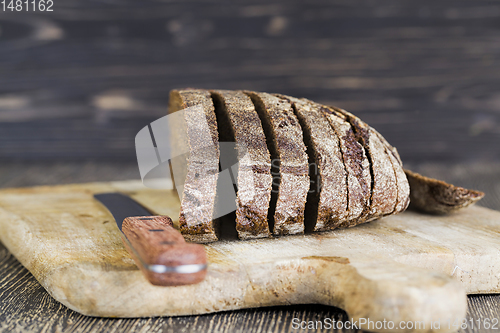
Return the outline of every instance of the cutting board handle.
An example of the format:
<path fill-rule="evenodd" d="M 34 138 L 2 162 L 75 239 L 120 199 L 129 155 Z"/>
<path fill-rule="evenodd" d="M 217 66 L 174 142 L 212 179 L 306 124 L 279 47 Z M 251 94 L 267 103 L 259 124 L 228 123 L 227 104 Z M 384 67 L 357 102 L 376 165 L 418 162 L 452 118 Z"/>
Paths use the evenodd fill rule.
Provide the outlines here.
<path fill-rule="evenodd" d="M 155 285 L 166 286 L 174 286 L 198 283 L 202 281 L 206 274 L 206 269 L 207 259 L 204 247 L 198 244 L 186 243 L 182 235 L 173 226 L 172 220 L 167 216 L 137 216 L 135 217 L 127 217 L 123 222 L 122 227 L 122 231 L 126 238 L 124 241 L 125 246 L 139 267 L 151 283 Z"/>

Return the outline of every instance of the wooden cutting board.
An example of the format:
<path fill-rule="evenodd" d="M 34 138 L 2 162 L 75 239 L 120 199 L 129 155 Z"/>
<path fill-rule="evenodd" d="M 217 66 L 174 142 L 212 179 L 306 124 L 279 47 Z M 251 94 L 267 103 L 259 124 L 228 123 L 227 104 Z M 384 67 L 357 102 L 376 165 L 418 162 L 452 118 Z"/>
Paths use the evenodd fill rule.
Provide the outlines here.
<path fill-rule="evenodd" d="M 424 326 L 413 331 L 456 331 L 446 323 L 465 317 L 467 293 L 500 293 L 500 212 L 478 207 L 472 207 L 448 216 L 433 216 L 408 212 L 352 228 L 305 235 L 245 241 L 222 241 L 205 245 L 210 265 L 206 280 L 198 285 L 174 287 L 156 287 L 148 283 L 123 247 L 117 227 L 109 212 L 91 197 L 98 192 L 120 191 L 128 194 L 156 213 L 176 217 L 179 209 L 178 196 L 171 190 L 154 190 L 145 188 L 140 181 L 127 181 L 1 190 L 0 195 L 0 240 L 54 298 L 68 307 L 85 315 L 113 317 L 166 316 L 199 314 L 243 308 L 292 304 L 317 303 L 342 307 L 355 321 L 364 318 L 373 321 L 393 321 L 397 327 L 389 331 L 405 331 L 397 328 L 399 321 L 422 321 Z M 369 328 L 373 331 L 385 331 L 377 328 Z"/>

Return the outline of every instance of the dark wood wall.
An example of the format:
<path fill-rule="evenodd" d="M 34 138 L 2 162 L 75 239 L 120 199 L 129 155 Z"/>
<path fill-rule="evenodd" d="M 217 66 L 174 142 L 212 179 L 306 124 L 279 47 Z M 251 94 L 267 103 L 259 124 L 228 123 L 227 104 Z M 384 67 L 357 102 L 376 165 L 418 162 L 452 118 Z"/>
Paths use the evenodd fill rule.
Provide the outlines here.
<path fill-rule="evenodd" d="M 0 160 L 63 160 L 68 159 L 135 160 L 134 137 L 138 130 L 166 113 L 169 89 L 180 87 L 247 89 L 283 93 L 336 105 L 356 114 L 380 131 L 400 152 L 405 162 L 439 162 L 500 161 L 500 1 L 419 0 L 255 1 L 184 1 L 54 0 L 53 13 L 0 12 Z"/>

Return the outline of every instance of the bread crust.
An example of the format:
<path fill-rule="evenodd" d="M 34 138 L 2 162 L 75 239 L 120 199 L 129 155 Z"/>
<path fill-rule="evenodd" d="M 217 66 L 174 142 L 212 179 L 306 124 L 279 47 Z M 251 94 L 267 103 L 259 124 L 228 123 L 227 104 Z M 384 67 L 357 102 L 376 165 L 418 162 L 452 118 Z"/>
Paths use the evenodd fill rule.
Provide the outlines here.
<path fill-rule="evenodd" d="M 411 207 L 424 212 L 434 214 L 447 214 L 459 210 L 475 203 L 484 197 L 484 193 L 479 191 L 471 190 L 449 184 L 442 181 L 423 176 L 415 172 L 408 170 L 404 170 L 408 178 L 411 189 Z"/>

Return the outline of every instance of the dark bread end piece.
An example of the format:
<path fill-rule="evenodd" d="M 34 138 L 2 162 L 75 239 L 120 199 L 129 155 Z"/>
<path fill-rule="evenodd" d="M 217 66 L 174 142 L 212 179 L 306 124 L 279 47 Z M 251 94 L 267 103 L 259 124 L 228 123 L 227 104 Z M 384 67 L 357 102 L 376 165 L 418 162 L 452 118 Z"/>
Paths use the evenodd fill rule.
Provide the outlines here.
<path fill-rule="evenodd" d="M 172 156 L 181 155 L 177 158 L 173 158 L 171 162 L 174 173 L 174 179 L 181 180 L 176 186 L 181 198 L 181 207 L 179 219 L 180 230 L 187 241 L 201 243 L 216 241 L 218 229 L 217 221 L 212 219 L 216 195 L 216 189 L 219 167 L 219 151 L 217 127 L 213 104 L 209 92 L 205 90 L 188 89 L 170 91 L 169 114 L 184 110 L 182 121 L 178 122 L 172 129 L 173 140 L 171 140 Z M 206 142 L 201 142 L 200 138 L 212 141 L 211 149 L 202 149 Z M 184 153 L 189 150 L 189 155 Z"/>
<path fill-rule="evenodd" d="M 459 210 L 475 203 L 484 197 L 484 193 L 479 191 L 471 190 L 449 184 L 442 181 L 426 177 L 414 172 L 404 169 L 410 185 L 410 196 L 411 200 L 410 207 L 415 208 L 421 211 L 434 214 L 445 214 Z"/>

